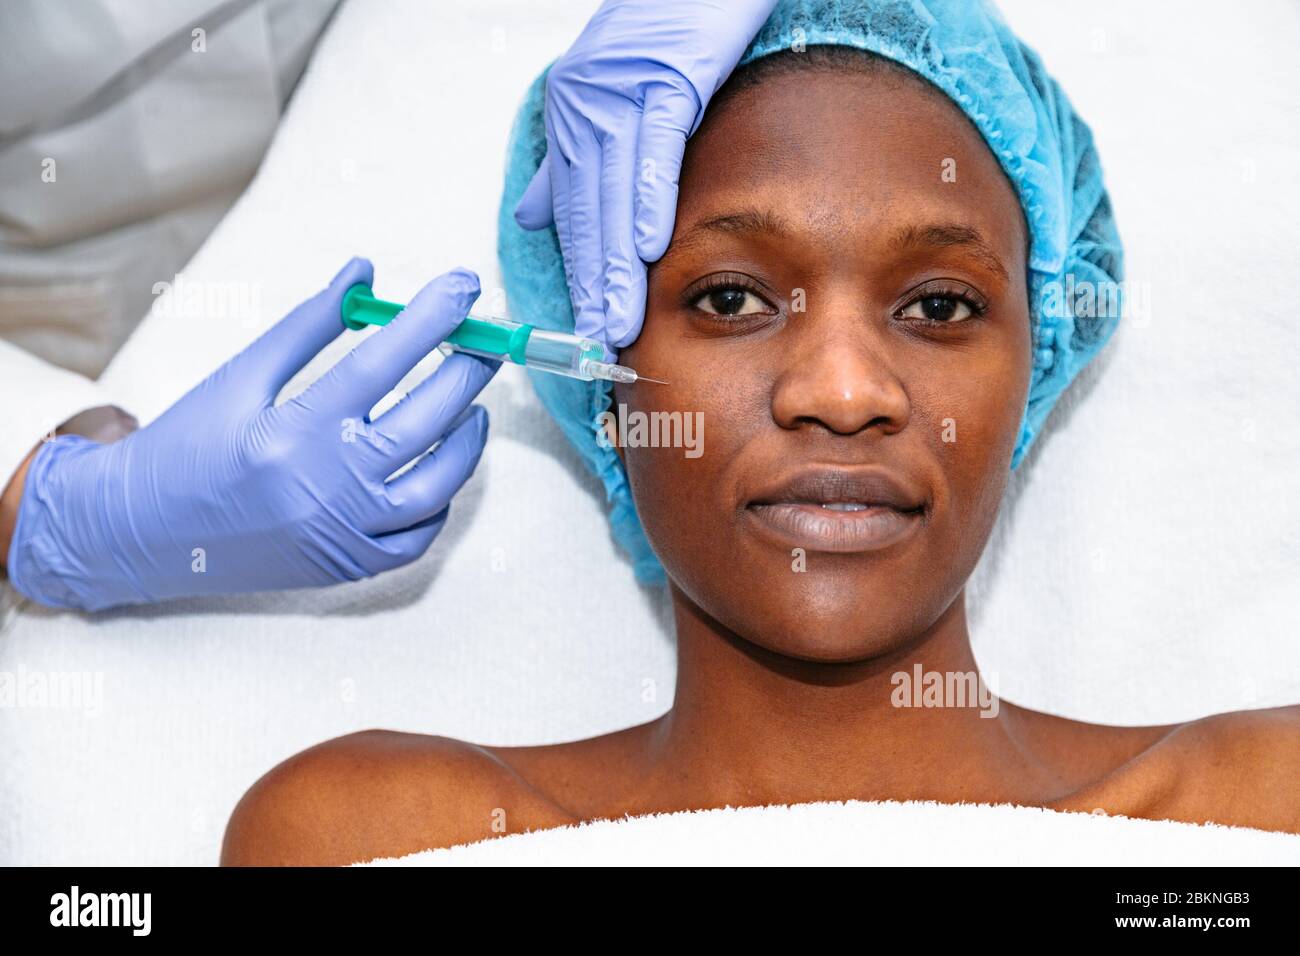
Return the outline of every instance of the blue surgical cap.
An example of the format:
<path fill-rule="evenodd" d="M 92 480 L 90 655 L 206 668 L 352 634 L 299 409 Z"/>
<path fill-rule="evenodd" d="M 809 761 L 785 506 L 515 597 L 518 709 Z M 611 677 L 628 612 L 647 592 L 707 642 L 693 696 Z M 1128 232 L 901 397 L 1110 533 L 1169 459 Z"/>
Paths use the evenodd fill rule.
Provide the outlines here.
<path fill-rule="evenodd" d="M 1030 229 L 1029 288 L 1034 347 L 1033 372 L 1011 469 L 1019 467 L 1060 394 L 1109 339 L 1120 315 L 1123 254 L 1092 135 L 1034 51 L 1016 38 L 992 3 L 975 0 L 782 0 L 743 55 L 740 66 L 774 53 L 817 45 L 840 45 L 869 51 L 904 65 L 930 81 L 958 105 L 975 124 L 1015 188 Z M 526 231 L 514 221 L 513 211 L 546 152 L 543 72 L 530 87 L 512 129 L 499 222 L 499 255 L 512 318 L 544 328 L 572 332 L 574 317 L 556 230 Z M 623 466 L 614 449 L 597 440 L 601 413 L 610 408 L 611 384 L 583 381 L 529 371 L 535 390 L 572 445 L 605 487 L 613 535 L 630 558 L 641 583 L 662 583 L 666 577 L 641 528 Z"/>

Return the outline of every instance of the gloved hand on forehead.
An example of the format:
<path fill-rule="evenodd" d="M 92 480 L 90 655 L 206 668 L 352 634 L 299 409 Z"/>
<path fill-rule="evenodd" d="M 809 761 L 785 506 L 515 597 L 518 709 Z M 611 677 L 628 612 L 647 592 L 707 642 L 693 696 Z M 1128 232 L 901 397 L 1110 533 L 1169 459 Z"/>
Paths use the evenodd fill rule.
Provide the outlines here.
<path fill-rule="evenodd" d="M 425 551 L 448 519 L 450 499 L 474 471 L 487 438 L 487 411 L 470 403 L 501 363 L 457 352 L 392 408 L 371 422 L 369 411 L 464 319 L 480 290 L 475 274 L 453 270 L 429 283 L 389 325 L 366 338 L 308 389 L 279 405 L 272 404 L 287 381 L 343 331 L 341 299 L 353 283 L 373 283 L 373 269 L 367 261 L 354 258 L 321 293 L 306 301 L 144 428 L 107 445 L 76 435 L 63 435 L 39 448 L 29 467 L 8 560 L 9 577 L 16 590 L 45 605 L 93 610 L 178 597 L 306 587 L 359 579 L 412 561 Z M 417 465 L 387 480 L 418 456 Z"/>
<path fill-rule="evenodd" d="M 604 344 L 607 362 L 638 337 L 645 317 L 646 264 L 662 257 L 674 227 L 678 178 L 687 137 L 699 126 L 705 108 L 775 6 L 774 0 L 606 0 L 571 49 L 553 66 L 548 75 L 545 114 L 548 153 L 515 211 L 516 221 L 527 230 L 556 225 L 575 313 L 574 332 Z"/>

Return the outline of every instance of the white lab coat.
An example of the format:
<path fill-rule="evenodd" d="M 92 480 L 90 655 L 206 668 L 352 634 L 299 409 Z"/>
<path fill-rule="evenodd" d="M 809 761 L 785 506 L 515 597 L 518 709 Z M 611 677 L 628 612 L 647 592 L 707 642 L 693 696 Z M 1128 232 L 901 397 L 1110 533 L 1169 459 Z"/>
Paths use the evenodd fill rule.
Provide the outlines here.
<path fill-rule="evenodd" d="M 75 3 L 9 0 L 0 6 L 0 330 L 0 489 L 43 434 L 85 409 L 114 402 L 94 381 L 148 309 L 161 283 L 171 283 L 252 176 L 274 133 L 280 114 L 338 0 L 79 0 Z"/>

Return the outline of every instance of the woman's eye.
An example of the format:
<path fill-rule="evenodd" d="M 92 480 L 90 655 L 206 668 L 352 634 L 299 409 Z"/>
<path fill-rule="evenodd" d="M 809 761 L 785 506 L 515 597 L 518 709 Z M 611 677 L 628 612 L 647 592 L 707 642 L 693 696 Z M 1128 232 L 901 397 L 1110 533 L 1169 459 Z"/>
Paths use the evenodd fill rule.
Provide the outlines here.
<path fill-rule="evenodd" d="M 709 314 L 732 316 L 766 313 L 770 311 L 762 299 L 752 293 L 740 288 L 727 287 L 710 291 L 700 296 L 694 303 L 696 307 Z"/>
<path fill-rule="evenodd" d="M 899 313 L 899 317 L 909 318 L 942 323 L 959 322 L 969 318 L 973 313 L 971 307 L 961 299 L 950 295 L 930 295 L 914 301 Z"/>

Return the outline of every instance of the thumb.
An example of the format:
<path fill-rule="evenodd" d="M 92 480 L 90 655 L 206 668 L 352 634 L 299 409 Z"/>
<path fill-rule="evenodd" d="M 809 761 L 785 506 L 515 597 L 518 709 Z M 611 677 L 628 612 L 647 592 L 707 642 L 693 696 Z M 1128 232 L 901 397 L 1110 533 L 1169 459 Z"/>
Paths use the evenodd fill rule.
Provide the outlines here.
<path fill-rule="evenodd" d="M 524 229 L 535 230 L 547 228 L 554 223 L 550 169 L 550 156 L 548 152 L 526 189 L 514 212 L 515 221 Z"/>

